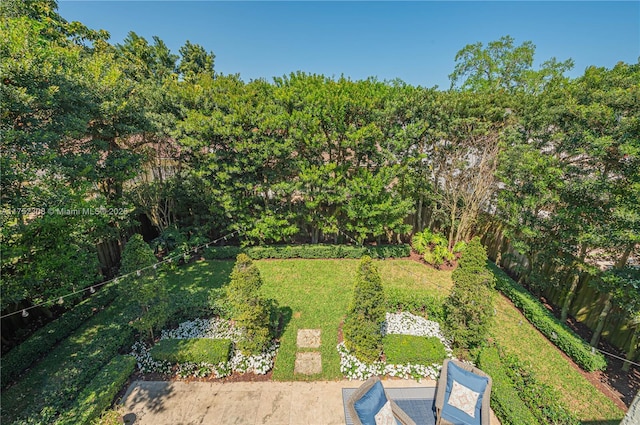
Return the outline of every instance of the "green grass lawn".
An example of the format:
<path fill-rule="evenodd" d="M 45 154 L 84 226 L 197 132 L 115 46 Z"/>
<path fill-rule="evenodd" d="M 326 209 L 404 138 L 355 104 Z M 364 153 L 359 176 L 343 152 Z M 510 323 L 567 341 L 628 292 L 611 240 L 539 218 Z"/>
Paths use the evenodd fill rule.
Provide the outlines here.
<path fill-rule="evenodd" d="M 277 299 L 281 307 L 290 307 L 291 317 L 281 338 L 281 345 L 274 367 L 273 378 L 277 380 L 299 380 L 340 379 L 339 356 L 336 349 L 338 341 L 338 329 L 350 303 L 357 264 L 358 260 L 270 260 L 257 262 L 264 281 L 263 294 L 267 297 Z M 319 349 L 322 359 L 322 374 L 309 376 L 294 374 L 295 355 L 297 351 L 315 351 L 315 349 L 298 350 L 296 345 L 298 329 L 321 329 L 321 345 Z"/>
<path fill-rule="evenodd" d="M 515 353 L 519 358 L 530 363 L 539 380 L 557 389 L 562 400 L 569 409 L 577 413 L 578 418 L 584 423 L 618 424 L 625 414 L 614 403 L 591 384 L 552 343 L 547 340 L 538 330 L 534 328 L 520 312 L 504 295 L 497 295 L 495 305 L 497 313 L 491 332 L 494 338 L 511 352 Z"/>
<path fill-rule="evenodd" d="M 264 281 L 262 292 L 266 297 L 275 298 L 286 313 L 286 322 L 281 339 L 281 347 L 275 363 L 273 380 L 294 380 L 341 379 L 337 348 L 339 326 L 349 306 L 358 260 L 298 260 L 262 260 L 256 262 Z M 9 423 L 21 414 L 32 413 L 37 415 L 54 396 L 58 407 L 62 409 L 71 404 L 101 366 L 117 354 L 110 342 L 127 328 L 127 302 L 120 300 L 94 316 L 58 344 L 46 357 L 36 364 L 13 386 L 2 391 L 2 423 Z M 491 332 L 498 342 L 524 360 L 529 361 L 540 380 L 558 389 L 565 404 L 577 412 L 578 417 L 585 423 L 617 423 L 623 415 L 622 411 L 587 381 L 552 344 L 547 341 L 504 297 L 498 296 L 496 302 L 497 317 Z M 209 291 L 227 285 L 234 262 L 230 261 L 201 261 L 169 271 L 167 278 L 173 309 L 184 311 L 185 316 L 193 315 L 198 306 L 206 305 Z M 384 287 L 406 289 L 420 293 L 446 295 L 452 286 L 451 272 L 439 272 L 411 260 L 375 261 L 379 267 Z M 297 330 L 306 328 L 322 330 L 321 339 L 322 373 L 314 376 L 297 375 L 293 373 L 295 359 Z"/>

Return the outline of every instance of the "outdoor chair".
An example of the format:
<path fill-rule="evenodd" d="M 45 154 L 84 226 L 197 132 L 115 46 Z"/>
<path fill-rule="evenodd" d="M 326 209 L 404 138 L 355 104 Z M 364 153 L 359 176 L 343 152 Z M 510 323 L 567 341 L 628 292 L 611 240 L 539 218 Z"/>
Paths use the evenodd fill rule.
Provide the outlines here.
<path fill-rule="evenodd" d="M 354 425 L 376 425 L 375 416 L 385 404 L 389 401 L 393 415 L 397 424 L 404 425 L 416 425 L 414 421 L 390 398 L 387 392 L 383 387 L 379 378 L 375 376 L 365 381 L 346 401 L 346 408 Z"/>
<path fill-rule="evenodd" d="M 479 369 L 456 360 L 446 359 L 443 365 L 436 389 L 434 408 L 436 419 L 436 425 L 490 425 L 490 396 L 492 380 L 488 375 Z"/>

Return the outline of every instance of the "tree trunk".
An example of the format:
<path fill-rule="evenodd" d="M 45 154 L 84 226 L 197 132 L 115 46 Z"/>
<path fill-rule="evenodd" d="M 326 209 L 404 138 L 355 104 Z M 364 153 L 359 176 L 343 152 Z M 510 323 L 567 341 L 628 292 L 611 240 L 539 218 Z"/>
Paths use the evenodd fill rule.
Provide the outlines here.
<path fill-rule="evenodd" d="M 562 308 L 561 313 L 561 321 L 565 323 L 568 317 L 568 312 L 575 295 L 580 278 L 581 274 L 578 268 L 572 278 L 571 283 L 568 291 L 565 297 Z M 583 264 L 586 257 L 587 250 L 587 246 L 583 243 L 580 248 L 579 259 L 579 265 Z"/>
<path fill-rule="evenodd" d="M 614 267 L 619 269 L 625 267 L 628 260 L 633 249 L 635 245 L 636 244 L 629 244 L 622 255 L 616 263 Z"/>
<path fill-rule="evenodd" d="M 604 306 L 598 318 L 597 325 L 590 343 L 591 347 L 597 347 L 608 315 L 612 308 L 612 304 L 611 299 L 612 298 L 611 294 L 607 294 L 605 301 Z"/>
<path fill-rule="evenodd" d="M 632 336 L 630 347 L 629 351 L 627 352 L 626 359 L 629 360 L 624 362 L 622 368 L 623 371 L 628 372 L 630 369 L 631 364 L 629 361 L 632 361 L 635 356 L 637 350 L 638 336 L 639 332 L 640 334 L 640 329 L 636 329 Z"/>
<path fill-rule="evenodd" d="M 455 222 L 456 212 L 456 207 L 455 204 L 452 208 L 450 216 L 451 220 L 451 225 L 449 233 L 448 242 L 449 251 L 453 249 L 453 243 L 455 228 Z"/>
<path fill-rule="evenodd" d="M 414 232 L 418 232 L 422 231 L 421 227 L 422 221 L 423 197 L 424 198 L 422 194 L 421 194 L 418 201 L 414 231 Z"/>
<path fill-rule="evenodd" d="M 568 318 L 568 312 L 571 304 L 575 295 L 576 290 L 578 286 L 580 275 L 579 273 L 575 273 L 573 277 L 568 291 L 565 297 L 562 308 L 561 312 L 561 316 L 560 320 L 563 322 L 566 322 Z"/>

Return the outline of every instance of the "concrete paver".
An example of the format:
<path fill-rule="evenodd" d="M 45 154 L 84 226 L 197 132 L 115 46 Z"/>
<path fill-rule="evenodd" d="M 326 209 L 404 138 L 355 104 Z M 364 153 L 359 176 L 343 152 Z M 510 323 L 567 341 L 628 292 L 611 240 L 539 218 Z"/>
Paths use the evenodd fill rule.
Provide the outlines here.
<path fill-rule="evenodd" d="M 301 348 L 319 348 L 321 344 L 321 329 L 299 329 L 297 335 L 297 346 Z"/>
<path fill-rule="evenodd" d="M 297 352 L 294 367 L 294 373 L 299 374 L 309 375 L 318 374 L 322 372 L 322 366 L 321 353 L 317 352 Z"/>
<path fill-rule="evenodd" d="M 193 424 L 222 425 L 236 424 L 249 425 L 323 425 L 344 424 L 342 388 L 358 388 L 363 381 L 344 381 L 278 382 L 274 381 L 225 383 L 213 382 L 170 382 L 136 381 L 131 384 L 123 400 L 125 424 L 132 425 L 189 425 Z M 418 382 L 414 380 L 384 379 L 383 386 L 390 388 L 435 386 L 435 381 L 425 380 Z M 499 424 L 492 411 L 492 424 Z"/>

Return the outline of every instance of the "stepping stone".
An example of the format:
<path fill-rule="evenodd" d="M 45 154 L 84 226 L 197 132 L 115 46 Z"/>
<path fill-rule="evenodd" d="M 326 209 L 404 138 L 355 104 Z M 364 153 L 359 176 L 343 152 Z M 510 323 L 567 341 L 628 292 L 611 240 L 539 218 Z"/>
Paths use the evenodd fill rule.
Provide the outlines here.
<path fill-rule="evenodd" d="M 294 373 L 301 374 L 310 375 L 322 373 L 321 354 L 317 352 L 297 352 L 296 355 Z"/>
<path fill-rule="evenodd" d="M 301 348 L 316 348 L 320 347 L 321 341 L 321 329 L 299 329 L 297 335 L 297 346 Z"/>

